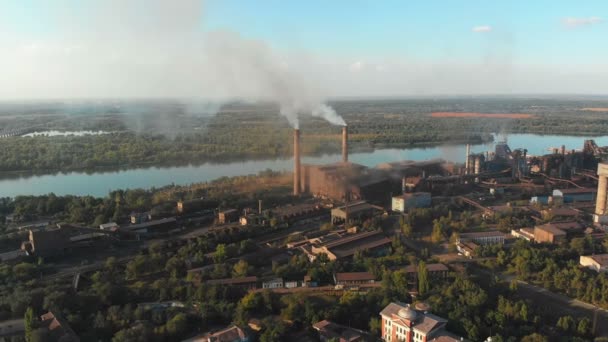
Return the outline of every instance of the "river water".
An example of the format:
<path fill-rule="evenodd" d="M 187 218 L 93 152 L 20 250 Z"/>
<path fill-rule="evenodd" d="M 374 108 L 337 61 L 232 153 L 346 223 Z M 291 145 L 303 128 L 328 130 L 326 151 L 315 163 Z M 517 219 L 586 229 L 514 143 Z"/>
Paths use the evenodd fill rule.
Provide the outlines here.
<path fill-rule="evenodd" d="M 35 176 L 28 176 L 0 179 L 0 197 L 12 197 L 20 195 L 39 195 L 53 192 L 57 195 L 89 195 L 101 197 L 116 189 L 161 187 L 170 184 L 185 185 L 213 180 L 225 176 L 234 176 L 254 174 L 267 169 L 278 171 L 292 169 L 293 160 L 289 159 L 274 159 L 225 163 L 211 163 L 192 166 L 143 168 L 119 171 L 87 173 L 83 172 L 74 172 Z M 381 163 L 408 160 L 425 160 L 439 158 L 463 163 L 465 155 L 465 145 L 445 145 L 426 148 L 380 149 L 368 152 L 352 153 L 348 156 L 350 161 L 371 167 Z M 599 146 L 608 146 L 608 136 L 598 137 L 582 137 L 523 134 L 512 134 L 507 137 L 510 148 L 528 148 L 528 155 L 540 155 L 550 153 L 550 148 L 565 145 L 567 150 L 582 149 L 584 139 L 594 139 Z M 304 157 L 303 162 L 316 164 L 336 162 L 342 158 L 340 154 L 315 157 Z M 473 152 L 494 151 L 494 143 L 471 146 Z"/>

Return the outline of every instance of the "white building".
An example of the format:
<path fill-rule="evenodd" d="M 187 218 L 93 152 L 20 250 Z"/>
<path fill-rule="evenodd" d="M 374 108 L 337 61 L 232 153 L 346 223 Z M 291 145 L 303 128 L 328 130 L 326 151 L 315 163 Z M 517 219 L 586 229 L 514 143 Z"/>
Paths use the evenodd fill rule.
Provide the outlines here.
<path fill-rule="evenodd" d="M 391 303 L 381 311 L 381 336 L 384 341 L 393 342 L 423 342 L 432 341 L 435 339 L 447 342 L 455 342 L 462 340 L 446 331 L 445 327 L 448 321 L 446 319 L 433 315 L 426 312 L 418 311 L 410 307 L 409 304 L 395 303 Z"/>
<path fill-rule="evenodd" d="M 404 193 L 403 195 L 397 196 L 392 197 L 392 210 L 399 212 L 405 212 L 410 209 L 417 208 L 427 208 L 431 206 L 432 201 L 430 193 L 426 192 L 415 192 L 413 193 Z"/>
<path fill-rule="evenodd" d="M 580 256 L 580 265 L 581 265 L 597 272 L 604 272 L 608 271 L 608 254 L 598 254 L 596 255 L 584 256 Z"/>
<path fill-rule="evenodd" d="M 262 283 L 263 290 L 264 289 L 271 289 L 282 288 L 284 287 L 284 283 L 282 278 L 276 278 Z"/>

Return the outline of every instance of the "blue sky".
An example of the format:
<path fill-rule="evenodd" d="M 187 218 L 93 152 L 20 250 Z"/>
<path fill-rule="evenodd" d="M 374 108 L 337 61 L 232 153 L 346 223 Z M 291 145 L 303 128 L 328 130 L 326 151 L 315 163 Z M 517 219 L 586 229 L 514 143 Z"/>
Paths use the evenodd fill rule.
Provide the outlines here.
<path fill-rule="evenodd" d="M 52 67 L 43 63 L 54 57 L 71 90 L 88 88 L 77 96 L 92 96 L 95 90 L 110 95 L 106 81 L 91 85 L 78 76 L 85 70 L 101 77 L 108 74 L 108 70 L 96 69 L 114 62 L 113 68 L 123 70 L 136 68 L 137 74 L 156 74 L 154 81 L 185 74 L 186 70 L 177 70 L 170 76 L 146 69 L 151 64 L 161 68 L 171 68 L 182 62 L 183 56 L 201 53 L 208 32 L 229 31 L 237 33 L 242 39 L 262 42 L 290 68 L 301 74 L 318 74 L 328 78 L 322 82 L 332 86 L 327 96 L 360 95 L 404 95 L 434 93 L 523 93 L 537 90 L 541 92 L 608 93 L 606 77 L 608 70 L 608 1 L 564 1 L 556 0 L 518 1 L 437 1 L 355 1 L 208 0 L 203 3 L 195 0 L 162 1 L 154 7 L 149 5 L 155 0 L 0 0 L 0 42 L 13 58 L 13 65 L 4 64 L 23 87 L 9 91 L 14 97 L 33 88 L 32 93 L 44 95 L 48 78 L 36 73 Z M 161 95 L 164 89 L 128 91 L 128 87 L 136 88 L 139 83 L 124 79 L 120 91 L 130 96 Z M 162 58 L 135 61 L 138 51 L 159 51 Z M 452 89 L 473 73 L 477 79 L 460 89 Z M 184 49 L 171 55 L 168 50 Z M 70 62 L 69 58 L 79 58 L 78 63 Z M 144 79 L 144 88 L 153 81 Z M 170 62 L 159 66 L 159 59 Z M 57 57 L 58 50 L 64 51 L 64 55 Z M 370 85 L 352 86 L 353 82 Z M 556 86 L 556 81 L 563 81 L 563 86 Z M 113 52 L 102 59 L 107 50 Z"/>
<path fill-rule="evenodd" d="M 463 58 L 475 58 L 493 44 L 507 45 L 515 57 L 542 61 L 548 58 L 547 53 L 560 55 L 550 57 L 580 63 L 606 56 L 608 45 L 601 42 L 608 37 L 608 25 L 601 23 L 568 27 L 562 22 L 566 18 L 602 18 L 608 14 L 608 1 L 436 1 L 253 1 L 212 0 L 207 5 L 206 27 L 211 29 L 230 28 L 251 36 L 265 39 L 281 47 L 304 48 L 318 53 L 374 55 L 380 56 L 404 54 L 433 59 L 456 55 Z M 473 33 L 471 28 L 483 25 L 491 26 L 491 32 Z"/>

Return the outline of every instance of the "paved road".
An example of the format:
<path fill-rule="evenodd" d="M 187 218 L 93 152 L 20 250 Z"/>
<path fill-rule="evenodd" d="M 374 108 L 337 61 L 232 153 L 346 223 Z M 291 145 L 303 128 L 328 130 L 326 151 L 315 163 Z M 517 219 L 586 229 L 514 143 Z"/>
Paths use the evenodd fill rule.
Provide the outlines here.
<path fill-rule="evenodd" d="M 537 310 L 543 311 L 545 315 L 552 317 L 557 322 L 558 317 L 569 315 L 575 318 L 575 319 L 585 317 L 589 318 L 592 322 L 596 319 L 595 326 L 595 336 L 608 337 L 608 311 L 600 308 L 592 304 L 568 297 L 562 294 L 556 293 L 542 287 L 522 281 L 517 280 L 518 286 L 517 291 L 520 296 L 532 302 Z M 490 276 L 498 275 L 502 281 L 507 282 L 515 281 L 515 276 L 511 275 L 502 275 L 498 273 L 493 273 L 487 270 L 475 266 L 475 270 Z"/>
<path fill-rule="evenodd" d="M 576 318 L 586 317 L 593 321 L 595 316 L 597 320 L 596 323 L 596 330 L 595 335 L 598 336 L 608 337 L 608 312 L 594 305 L 559 294 L 538 286 L 521 281 L 518 281 L 518 292 L 521 296 L 530 300 L 541 308 L 550 311 L 561 316 L 566 315 L 570 315 Z"/>

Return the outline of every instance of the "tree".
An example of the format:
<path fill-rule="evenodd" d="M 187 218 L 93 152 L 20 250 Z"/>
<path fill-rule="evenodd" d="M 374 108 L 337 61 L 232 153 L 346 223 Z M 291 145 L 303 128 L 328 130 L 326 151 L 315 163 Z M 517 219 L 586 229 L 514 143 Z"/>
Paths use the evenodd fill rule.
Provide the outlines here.
<path fill-rule="evenodd" d="M 433 221 L 433 228 L 432 232 L 431 239 L 433 243 L 439 243 L 444 240 L 444 226 L 442 222 L 441 221 L 437 219 Z"/>
<path fill-rule="evenodd" d="M 177 256 L 174 256 L 168 260 L 165 267 L 165 270 L 170 273 L 171 277 L 175 279 L 185 276 L 186 272 L 186 265 L 184 261 L 184 260 Z"/>
<path fill-rule="evenodd" d="M 426 265 L 425 261 L 420 261 L 418 265 L 418 291 L 420 295 L 424 295 L 425 294 L 429 291 L 430 287 L 428 271 Z"/>
<path fill-rule="evenodd" d="M 166 326 L 168 334 L 174 337 L 178 337 L 182 335 L 186 332 L 188 324 L 186 314 L 180 313 L 167 322 Z"/>
<path fill-rule="evenodd" d="M 559 319 L 556 326 L 560 329 L 565 332 L 569 332 L 574 329 L 576 324 L 574 320 L 571 316 L 563 316 L 559 318 Z"/>
<path fill-rule="evenodd" d="M 238 263 L 236 263 L 233 267 L 232 275 L 234 278 L 245 277 L 247 276 L 249 271 L 249 267 L 248 263 L 244 260 L 240 259 Z"/>
<path fill-rule="evenodd" d="M 591 332 L 591 321 L 587 318 L 582 318 L 579 322 L 577 328 L 577 332 L 579 335 L 586 336 L 590 334 Z"/>
<path fill-rule="evenodd" d="M 521 339 L 521 342 L 547 342 L 550 340 L 545 336 L 537 333 L 533 333 L 533 334 L 525 336 Z"/>
<path fill-rule="evenodd" d="M 34 312 L 32 307 L 28 307 L 24 315 L 24 316 L 25 338 L 27 342 L 31 342 L 32 340 L 32 335 L 35 328 Z"/>
<path fill-rule="evenodd" d="M 220 263 L 224 262 L 227 258 L 226 244 L 218 244 L 216 247 L 215 254 L 214 252 L 213 258 L 215 263 Z"/>

